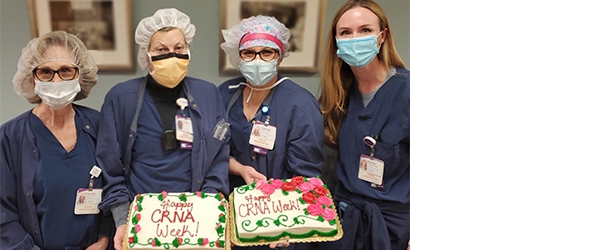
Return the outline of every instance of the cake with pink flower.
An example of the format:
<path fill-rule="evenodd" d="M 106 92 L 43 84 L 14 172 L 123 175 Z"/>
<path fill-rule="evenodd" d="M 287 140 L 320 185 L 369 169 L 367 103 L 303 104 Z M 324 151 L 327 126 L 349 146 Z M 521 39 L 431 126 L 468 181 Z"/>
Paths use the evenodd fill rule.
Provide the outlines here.
<path fill-rule="evenodd" d="M 293 242 L 333 241 L 342 237 L 342 231 L 329 190 L 318 177 L 308 178 L 297 176 L 290 179 L 273 179 L 268 181 L 262 180 L 253 183 L 235 188 L 230 197 L 232 218 L 229 226 L 232 231 L 231 240 L 234 244 L 242 246 L 257 245 L 262 245 L 283 240 Z"/>
<path fill-rule="evenodd" d="M 191 193 L 169 193 L 165 191 L 161 193 L 155 193 L 137 194 L 131 205 L 127 222 L 127 230 L 123 249 L 231 249 L 227 245 L 226 228 L 228 205 L 223 194 L 209 194 L 201 192 Z"/>

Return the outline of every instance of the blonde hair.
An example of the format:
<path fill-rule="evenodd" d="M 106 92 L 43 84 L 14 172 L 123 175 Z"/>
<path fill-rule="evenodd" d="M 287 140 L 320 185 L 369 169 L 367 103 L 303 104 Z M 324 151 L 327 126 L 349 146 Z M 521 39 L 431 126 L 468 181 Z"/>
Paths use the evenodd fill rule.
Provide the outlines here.
<path fill-rule="evenodd" d="M 337 56 L 336 52 L 338 48 L 336 44 L 336 26 L 341 16 L 348 10 L 358 7 L 363 7 L 373 12 L 379 19 L 380 31 L 387 30 L 385 42 L 381 45 L 380 50 L 377 56 L 387 69 L 391 66 L 398 68 L 405 68 L 404 64 L 397 51 L 386 14 L 378 4 L 370 0 L 349 0 L 336 12 L 332 20 L 326 43 L 326 51 L 323 69 L 321 75 L 321 94 L 318 100 L 323 113 L 325 140 L 327 144 L 338 145 L 338 136 L 341 124 L 347 113 L 347 103 L 346 103 L 348 92 L 355 78 L 349 65 Z"/>

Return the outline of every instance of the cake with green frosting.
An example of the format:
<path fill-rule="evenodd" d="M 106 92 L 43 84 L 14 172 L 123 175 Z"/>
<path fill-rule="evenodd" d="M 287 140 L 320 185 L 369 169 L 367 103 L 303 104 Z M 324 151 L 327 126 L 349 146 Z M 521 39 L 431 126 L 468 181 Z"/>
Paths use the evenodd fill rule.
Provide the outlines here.
<path fill-rule="evenodd" d="M 264 244 L 285 240 L 292 242 L 328 241 L 339 239 L 341 230 L 336 211 L 329 191 L 318 177 L 308 178 L 298 176 L 291 179 L 275 179 L 267 181 L 261 180 L 248 185 L 236 187 L 230 198 L 233 205 L 233 217 L 232 221 L 234 230 L 232 237 L 233 243 L 240 245 L 247 244 L 251 245 Z"/>
<path fill-rule="evenodd" d="M 137 194 L 131 205 L 127 223 L 127 234 L 124 240 L 124 249 L 225 249 L 227 240 L 226 233 L 226 228 L 228 205 L 223 194 L 209 194 L 201 192 L 189 193 L 168 193 L 164 191 L 160 193 Z"/>

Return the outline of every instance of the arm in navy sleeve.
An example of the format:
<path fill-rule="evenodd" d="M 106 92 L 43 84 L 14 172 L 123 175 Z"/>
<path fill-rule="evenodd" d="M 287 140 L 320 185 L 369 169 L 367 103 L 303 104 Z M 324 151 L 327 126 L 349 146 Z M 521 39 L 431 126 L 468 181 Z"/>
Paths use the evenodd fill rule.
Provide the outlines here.
<path fill-rule="evenodd" d="M 129 193 L 126 184 L 126 180 L 121 159 L 121 147 L 125 146 L 126 142 L 117 140 L 122 137 L 118 133 L 129 133 L 128 128 L 118 128 L 116 122 L 123 120 L 117 118 L 114 109 L 114 103 L 109 98 L 110 94 L 108 94 L 101 109 L 101 117 L 98 129 L 98 137 L 96 153 L 96 159 L 102 171 L 102 178 L 104 178 L 104 184 L 102 195 L 102 201 L 98 207 L 106 213 L 115 206 L 121 204 L 129 202 Z"/>
<path fill-rule="evenodd" d="M 224 140 L 216 154 L 212 163 L 207 171 L 202 189 L 202 191 L 209 193 L 215 193 L 220 192 L 227 196 L 229 191 L 228 181 L 230 153 L 229 143 L 230 137 L 230 132 L 228 129 Z M 227 120 L 226 112 L 219 92 L 215 87 L 213 88 L 216 99 L 214 103 L 217 105 L 217 110 L 218 116 L 216 123 L 220 120 L 223 119 Z M 211 133 L 205 136 L 215 140 Z M 208 143 L 207 147 L 213 146 Z"/>
<path fill-rule="evenodd" d="M 319 106 L 315 101 L 311 102 L 306 102 L 302 105 L 296 106 L 292 115 L 292 122 L 288 138 L 287 155 L 287 162 L 289 167 L 288 171 L 300 176 L 311 177 L 321 175 L 321 167 L 323 163 L 323 140 L 324 136 L 323 121 Z"/>
<path fill-rule="evenodd" d="M 0 189 L 0 246 L 4 249 L 31 249 L 35 247 L 33 238 L 28 234 L 20 223 L 19 218 L 18 209 L 16 179 L 15 170 L 14 168 L 18 166 L 12 166 L 9 157 L 18 153 L 15 145 L 9 145 L 9 139 L 5 136 L 9 134 L 3 126 L 0 130 L 1 141 L 0 160 L 0 176 L 1 180 Z"/>

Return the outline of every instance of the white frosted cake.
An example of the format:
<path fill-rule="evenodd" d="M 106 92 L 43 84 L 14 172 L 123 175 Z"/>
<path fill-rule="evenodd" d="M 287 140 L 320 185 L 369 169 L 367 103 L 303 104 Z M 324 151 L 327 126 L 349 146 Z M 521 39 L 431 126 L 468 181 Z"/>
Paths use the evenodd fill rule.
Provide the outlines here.
<path fill-rule="evenodd" d="M 131 204 L 127 224 L 127 235 L 124 241 L 124 249 L 224 249 L 226 245 L 226 230 L 227 202 L 222 194 L 208 194 L 200 192 L 192 193 L 169 193 L 165 192 L 159 193 L 138 194 Z"/>
<path fill-rule="evenodd" d="M 234 224 L 229 226 L 234 229 L 231 241 L 237 245 L 260 245 L 283 240 L 294 242 L 329 241 L 336 240 L 341 237 L 341 230 L 334 205 L 329 191 L 319 178 L 294 177 L 286 180 L 276 179 L 267 181 L 263 180 L 235 188 L 230 198 L 234 211 L 232 220 Z"/>

